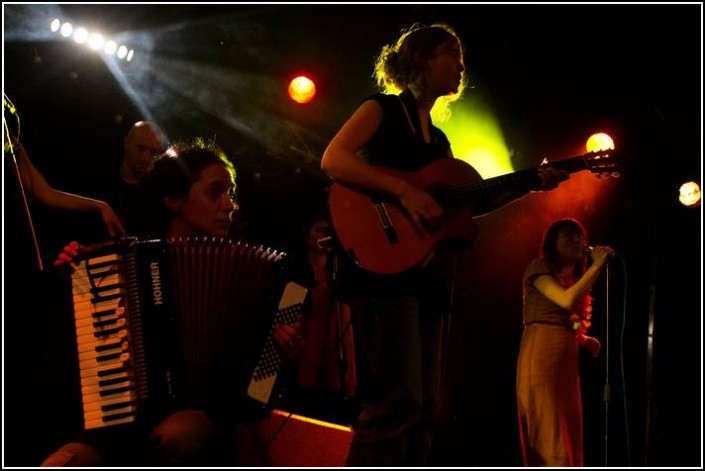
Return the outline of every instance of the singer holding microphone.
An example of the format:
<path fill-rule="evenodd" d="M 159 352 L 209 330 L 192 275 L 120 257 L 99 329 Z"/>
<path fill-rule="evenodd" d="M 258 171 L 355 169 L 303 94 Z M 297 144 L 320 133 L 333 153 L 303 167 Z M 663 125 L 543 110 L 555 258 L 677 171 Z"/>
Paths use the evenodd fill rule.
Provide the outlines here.
<path fill-rule="evenodd" d="M 597 339 L 586 335 L 591 315 L 591 288 L 615 251 L 605 246 L 588 247 L 586 240 L 586 232 L 578 221 L 566 218 L 556 221 L 549 226 L 543 238 L 541 257 L 533 260 L 526 269 L 523 280 L 523 330 L 517 367 L 516 388 L 520 436 L 524 466 L 532 467 L 555 466 L 570 467 L 583 465 L 583 424 L 580 385 L 578 346 L 586 347 L 595 358 L 602 347 Z"/>

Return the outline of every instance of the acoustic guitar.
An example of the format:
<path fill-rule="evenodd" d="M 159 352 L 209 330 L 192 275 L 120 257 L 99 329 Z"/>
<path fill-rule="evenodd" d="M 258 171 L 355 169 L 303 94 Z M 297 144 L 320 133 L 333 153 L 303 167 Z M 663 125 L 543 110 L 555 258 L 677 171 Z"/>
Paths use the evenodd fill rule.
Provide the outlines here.
<path fill-rule="evenodd" d="M 376 170 L 392 175 L 428 192 L 437 200 L 444 210 L 444 215 L 439 227 L 422 230 L 416 226 L 402 207 L 392 198 L 359 192 L 339 183 L 332 184 L 329 191 L 328 204 L 333 230 L 344 251 L 361 269 L 378 274 L 396 274 L 413 267 L 429 257 L 436 245 L 442 242 L 461 249 L 471 247 L 477 235 L 478 228 L 473 219 L 472 210 L 473 202 L 487 201 L 513 190 L 526 190 L 537 177 L 536 168 L 528 169 L 484 180 L 470 165 L 459 159 L 445 158 L 434 161 L 415 172 L 405 172 L 376 166 Z M 548 166 L 571 173 L 588 169 L 599 176 L 618 176 L 617 150 L 604 150 L 552 162 Z"/>

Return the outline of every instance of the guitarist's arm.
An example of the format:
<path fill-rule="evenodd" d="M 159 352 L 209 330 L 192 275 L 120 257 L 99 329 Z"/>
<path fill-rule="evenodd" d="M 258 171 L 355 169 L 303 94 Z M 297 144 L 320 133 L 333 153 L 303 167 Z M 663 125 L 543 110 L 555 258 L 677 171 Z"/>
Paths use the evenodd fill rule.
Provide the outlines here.
<path fill-rule="evenodd" d="M 552 167 L 540 167 L 526 175 L 525 182 L 519 188 L 509 189 L 505 192 L 498 195 L 494 195 L 483 200 L 478 200 L 473 203 L 473 215 L 478 216 L 485 215 L 498 209 L 520 198 L 533 191 L 548 191 L 556 188 L 560 182 L 568 179 L 570 175 L 566 172 Z"/>
<path fill-rule="evenodd" d="M 360 158 L 357 153 L 374 134 L 382 121 L 383 115 L 382 108 L 375 100 L 367 100 L 358 108 L 333 138 L 326 149 L 321 162 L 321 169 L 337 182 L 366 193 L 381 193 L 396 198 L 409 214 L 419 228 L 423 228 L 422 220 L 432 223 L 439 220 L 443 211 L 433 197 L 402 179 L 380 172 Z"/>

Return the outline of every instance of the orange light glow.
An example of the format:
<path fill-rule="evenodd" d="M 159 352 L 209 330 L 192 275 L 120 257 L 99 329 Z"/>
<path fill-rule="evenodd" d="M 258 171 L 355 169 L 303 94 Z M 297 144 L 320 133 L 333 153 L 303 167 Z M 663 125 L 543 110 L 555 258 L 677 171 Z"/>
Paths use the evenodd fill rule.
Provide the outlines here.
<path fill-rule="evenodd" d="M 593 152 L 601 150 L 615 149 L 614 142 L 612 138 L 608 134 L 604 133 L 597 133 L 590 136 L 586 142 L 586 146 L 587 152 Z"/>
<path fill-rule="evenodd" d="M 299 103 L 304 104 L 310 102 L 316 94 L 316 88 L 314 82 L 305 76 L 298 76 L 291 81 L 288 88 L 288 92 L 291 99 Z"/>
<path fill-rule="evenodd" d="M 696 207 L 700 204 L 701 200 L 701 191 L 700 186 L 695 182 L 692 181 L 684 183 L 680 188 L 679 191 L 679 200 L 684 206 L 691 207 Z"/>
<path fill-rule="evenodd" d="M 273 409 L 272 414 L 280 416 L 285 418 L 288 420 L 290 419 L 297 420 L 327 428 L 348 432 L 350 431 L 350 427 L 345 427 L 340 425 L 311 418 L 295 414 L 277 409 Z"/>
<path fill-rule="evenodd" d="M 257 426 L 257 433 L 266 438 L 266 449 L 268 465 L 275 467 L 290 468 L 304 467 L 309 468 L 316 468 L 320 467 L 329 468 L 345 466 L 346 459 L 352 438 L 352 432 L 351 427 L 345 427 L 297 415 L 282 410 L 274 409 L 269 418 L 259 422 Z"/>

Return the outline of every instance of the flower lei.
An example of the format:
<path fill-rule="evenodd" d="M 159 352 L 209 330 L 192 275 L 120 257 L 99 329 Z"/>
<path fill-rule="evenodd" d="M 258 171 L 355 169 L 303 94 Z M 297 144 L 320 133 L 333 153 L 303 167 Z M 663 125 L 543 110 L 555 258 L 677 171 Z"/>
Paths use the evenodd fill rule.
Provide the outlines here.
<path fill-rule="evenodd" d="M 570 327 L 578 334 L 585 335 L 588 329 L 591 325 L 592 307 L 592 297 L 590 294 L 586 294 L 583 300 L 579 304 L 575 306 L 570 315 Z M 572 273 L 566 273 L 559 276 L 560 282 L 563 287 L 567 288 L 574 284 Z"/>
<path fill-rule="evenodd" d="M 588 329 L 591 325 L 592 307 L 592 295 L 587 294 L 584 299 L 572 312 L 570 316 L 571 327 L 576 333 L 585 335 Z"/>

